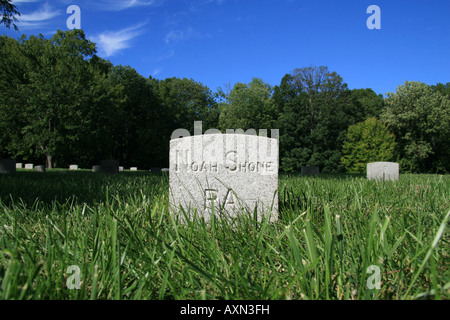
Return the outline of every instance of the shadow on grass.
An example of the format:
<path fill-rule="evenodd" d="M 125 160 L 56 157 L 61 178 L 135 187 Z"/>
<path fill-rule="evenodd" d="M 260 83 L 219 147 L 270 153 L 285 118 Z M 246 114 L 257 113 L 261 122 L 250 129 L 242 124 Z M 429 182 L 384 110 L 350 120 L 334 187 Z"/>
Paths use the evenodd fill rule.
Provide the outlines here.
<path fill-rule="evenodd" d="M 23 203 L 27 206 L 33 206 L 37 200 L 41 203 L 49 205 L 71 203 L 93 205 L 106 202 L 107 197 L 119 196 L 125 198 L 139 194 L 143 192 L 150 196 L 154 192 L 160 192 L 166 183 L 168 188 L 168 174 L 144 172 L 123 172 L 115 174 L 110 174 L 96 173 L 89 171 L 77 171 L 49 170 L 44 173 L 30 171 L 19 171 L 13 174 L 0 175 L 0 198 L 3 203 L 8 206 L 15 204 Z"/>

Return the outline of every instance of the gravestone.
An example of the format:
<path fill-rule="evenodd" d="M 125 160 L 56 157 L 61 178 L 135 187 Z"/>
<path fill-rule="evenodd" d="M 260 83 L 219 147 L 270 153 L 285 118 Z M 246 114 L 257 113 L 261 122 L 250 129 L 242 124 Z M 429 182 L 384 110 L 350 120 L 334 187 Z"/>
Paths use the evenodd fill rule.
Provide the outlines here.
<path fill-rule="evenodd" d="M 320 174 L 320 170 L 319 167 L 315 166 L 306 166 L 301 168 L 301 175 L 318 175 Z"/>
<path fill-rule="evenodd" d="M 257 220 L 261 221 L 263 215 L 268 215 L 269 221 L 276 221 L 278 217 L 278 141 L 274 139 L 250 135 L 236 134 L 206 134 L 170 140 L 170 153 L 169 178 L 170 186 L 169 199 L 172 213 L 180 213 L 180 206 L 192 217 L 196 208 L 198 216 L 209 222 L 212 212 L 223 214 L 228 218 L 235 218 L 238 214 L 247 213 L 253 217 L 254 210 L 257 209 Z"/>
<path fill-rule="evenodd" d="M 367 176 L 368 180 L 372 180 L 387 181 L 387 180 L 394 181 L 399 180 L 399 164 L 392 162 L 375 162 L 367 164 Z"/>
<path fill-rule="evenodd" d="M 95 172 L 100 172 L 101 170 L 101 166 L 99 165 L 95 165 L 92 167 L 92 171 Z"/>
<path fill-rule="evenodd" d="M 137 171 L 138 170 L 137 167 L 132 167 L 131 166 L 130 171 Z"/>
<path fill-rule="evenodd" d="M 25 169 L 27 169 L 32 170 L 34 167 L 34 165 L 32 164 L 25 164 Z"/>
<path fill-rule="evenodd" d="M 16 172 L 16 161 L 12 159 L 1 159 L 0 162 L 0 173 L 7 174 Z"/>
<path fill-rule="evenodd" d="M 168 168 L 163 168 L 162 167 L 161 172 L 167 172 L 165 173 L 170 172 L 170 169 Z"/>
<path fill-rule="evenodd" d="M 23 167 L 23 163 L 16 163 L 16 169 L 22 169 Z"/>
<path fill-rule="evenodd" d="M 119 162 L 115 160 L 109 159 L 110 160 L 105 160 L 101 161 L 100 166 L 100 171 L 104 173 L 118 173 L 119 171 Z"/>
<path fill-rule="evenodd" d="M 69 170 L 78 170 L 78 168 L 79 170 L 78 165 L 70 165 L 69 168 Z"/>
<path fill-rule="evenodd" d="M 123 166 L 119 166 L 119 172 L 123 172 L 124 171 L 124 167 Z"/>
<path fill-rule="evenodd" d="M 38 165 L 34 167 L 34 171 L 39 172 L 46 172 L 46 168 L 45 165 Z"/>

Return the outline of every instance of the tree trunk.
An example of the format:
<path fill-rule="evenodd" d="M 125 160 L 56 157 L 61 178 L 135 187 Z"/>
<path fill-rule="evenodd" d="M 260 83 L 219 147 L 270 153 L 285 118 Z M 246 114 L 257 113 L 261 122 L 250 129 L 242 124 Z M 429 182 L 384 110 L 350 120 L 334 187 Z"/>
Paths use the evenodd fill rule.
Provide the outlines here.
<path fill-rule="evenodd" d="M 48 154 L 46 156 L 46 165 L 47 169 L 51 169 L 52 167 L 52 156 Z"/>

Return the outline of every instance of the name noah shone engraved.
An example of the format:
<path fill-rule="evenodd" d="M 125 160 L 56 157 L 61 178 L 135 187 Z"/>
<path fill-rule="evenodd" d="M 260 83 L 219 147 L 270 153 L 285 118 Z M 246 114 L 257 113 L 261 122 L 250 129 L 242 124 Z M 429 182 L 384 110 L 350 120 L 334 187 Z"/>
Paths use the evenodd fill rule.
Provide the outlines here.
<path fill-rule="evenodd" d="M 180 207 L 192 214 L 196 210 L 198 215 L 208 221 L 214 208 L 214 212 L 221 211 L 232 217 L 245 211 L 253 213 L 257 209 L 257 219 L 261 220 L 262 215 L 270 214 L 269 220 L 273 221 L 277 219 L 278 199 L 278 140 L 270 138 L 238 134 L 210 134 L 171 140 L 170 149 L 170 202 L 172 211 L 179 212 Z"/>

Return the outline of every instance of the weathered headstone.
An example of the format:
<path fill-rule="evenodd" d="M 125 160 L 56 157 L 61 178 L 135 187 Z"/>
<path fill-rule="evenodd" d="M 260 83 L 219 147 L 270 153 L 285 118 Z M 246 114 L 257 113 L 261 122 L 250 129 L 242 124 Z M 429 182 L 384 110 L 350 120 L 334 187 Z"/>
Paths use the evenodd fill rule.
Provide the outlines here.
<path fill-rule="evenodd" d="M 224 214 L 230 218 L 246 212 L 253 214 L 256 207 L 257 211 L 257 221 L 261 220 L 263 215 L 267 215 L 270 222 L 278 219 L 278 141 L 274 139 L 250 135 L 236 134 L 206 134 L 170 140 L 170 169 L 169 173 L 170 189 L 169 198 L 172 212 L 179 213 L 181 206 L 192 217 L 196 208 L 198 216 L 204 218 L 207 223 L 213 212 Z"/>
<path fill-rule="evenodd" d="M 367 164 L 367 176 L 368 180 L 377 180 L 384 181 L 389 180 L 394 181 L 399 180 L 399 164 L 392 162 L 375 162 Z"/>
<path fill-rule="evenodd" d="M 130 167 L 130 171 L 137 171 L 138 170 L 137 167 Z"/>
<path fill-rule="evenodd" d="M 92 167 L 92 171 L 95 172 L 100 172 L 101 170 L 101 166 L 99 165 L 95 165 Z"/>
<path fill-rule="evenodd" d="M 123 172 L 124 171 L 124 167 L 123 166 L 119 166 L 119 172 Z"/>
<path fill-rule="evenodd" d="M 78 165 L 70 165 L 69 168 L 69 170 L 78 170 L 78 168 L 79 170 Z"/>
<path fill-rule="evenodd" d="M 104 173 L 118 173 L 119 171 L 119 162 L 115 160 L 111 160 L 111 159 L 109 160 L 105 160 L 101 161 L 100 166 L 100 171 Z"/>
<path fill-rule="evenodd" d="M 25 164 L 25 169 L 27 169 L 32 170 L 34 167 L 34 165 L 32 164 Z"/>
<path fill-rule="evenodd" d="M 170 172 L 170 169 L 168 168 L 163 168 L 162 167 L 161 172 L 166 172 L 166 173 Z"/>
<path fill-rule="evenodd" d="M 16 172 L 16 161 L 12 159 L 1 159 L 0 162 L 0 173 L 7 174 Z"/>
<path fill-rule="evenodd" d="M 38 165 L 34 167 L 34 171 L 39 172 L 46 172 L 46 168 L 45 165 Z"/>
<path fill-rule="evenodd" d="M 22 169 L 23 167 L 23 163 L 16 163 L 16 169 Z"/>
<path fill-rule="evenodd" d="M 320 170 L 319 167 L 315 166 L 306 166 L 301 168 L 301 175 L 318 175 L 320 174 Z"/>

